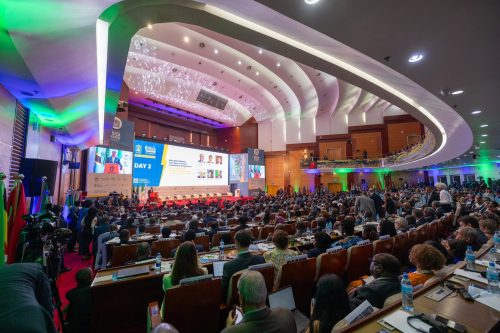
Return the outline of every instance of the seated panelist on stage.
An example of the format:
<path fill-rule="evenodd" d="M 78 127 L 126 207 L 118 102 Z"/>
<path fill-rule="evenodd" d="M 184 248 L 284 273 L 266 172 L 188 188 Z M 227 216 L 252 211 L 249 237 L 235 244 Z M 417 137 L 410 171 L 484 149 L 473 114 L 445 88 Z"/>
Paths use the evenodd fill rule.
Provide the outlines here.
<path fill-rule="evenodd" d="M 223 275 L 221 280 L 223 292 L 224 299 L 226 299 L 230 279 L 233 274 L 250 266 L 265 263 L 265 260 L 263 256 L 252 255 L 249 251 L 249 247 L 252 242 L 252 235 L 250 231 L 246 230 L 239 230 L 235 235 L 235 242 L 237 253 L 237 257 L 225 263 L 223 267 Z"/>

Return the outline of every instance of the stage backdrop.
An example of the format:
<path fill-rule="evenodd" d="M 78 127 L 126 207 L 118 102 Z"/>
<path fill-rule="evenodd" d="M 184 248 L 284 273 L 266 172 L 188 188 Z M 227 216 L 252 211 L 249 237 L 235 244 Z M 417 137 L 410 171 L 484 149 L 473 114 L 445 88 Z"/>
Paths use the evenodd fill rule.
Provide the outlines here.
<path fill-rule="evenodd" d="M 133 175 L 133 187 L 152 187 L 159 192 L 159 196 L 178 194 L 215 193 L 228 191 L 228 154 L 199 149 L 143 140 L 136 140 L 134 146 Z"/>

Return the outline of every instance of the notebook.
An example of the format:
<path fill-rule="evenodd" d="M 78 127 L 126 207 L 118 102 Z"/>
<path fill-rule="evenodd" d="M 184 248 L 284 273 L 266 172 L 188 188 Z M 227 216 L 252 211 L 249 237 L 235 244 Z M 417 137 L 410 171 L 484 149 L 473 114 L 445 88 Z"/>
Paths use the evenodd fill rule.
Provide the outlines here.
<path fill-rule="evenodd" d="M 288 309 L 293 312 L 295 322 L 297 327 L 297 332 L 303 332 L 307 328 L 309 323 L 309 319 L 297 309 L 295 304 L 292 287 L 289 286 L 268 294 L 269 305 L 271 309 L 280 308 L 284 308 Z"/>
<path fill-rule="evenodd" d="M 223 268 L 224 264 L 228 261 L 214 261 L 213 264 L 213 276 L 216 277 L 222 277 L 223 273 Z"/>

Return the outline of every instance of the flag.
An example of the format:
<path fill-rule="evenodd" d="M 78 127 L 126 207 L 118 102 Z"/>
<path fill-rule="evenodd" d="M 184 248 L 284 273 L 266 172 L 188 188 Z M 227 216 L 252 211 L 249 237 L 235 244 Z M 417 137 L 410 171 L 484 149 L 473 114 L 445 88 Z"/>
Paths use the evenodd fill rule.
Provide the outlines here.
<path fill-rule="evenodd" d="M 6 178 L 5 174 L 1 173 L 0 176 L 0 266 L 5 264 L 5 251 L 7 244 L 7 230 L 8 232 L 7 226 L 8 220 L 6 200 L 7 198 L 6 194 L 6 190 L 4 180 Z"/>
<path fill-rule="evenodd" d="M 46 210 L 46 206 L 49 202 L 50 204 L 50 193 L 46 177 L 42 177 L 42 182 L 40 199 L 41 203 L 41 210 L 40 208 L 39 212 L 45 212 Z"/>
<path fill-rule="evenodd" d="M 24 188 L 21 179 L 17 179 L 11 192 L 10 192 L 7 204 L 8 218 L 8 228 L 7 251 L 7 257 L 8 263 L 13 263 L 15 260 L 17 243 L 21 230 L 25 227 L 25 222 L 22 218 L 26 213 L 26 205 Z"/>

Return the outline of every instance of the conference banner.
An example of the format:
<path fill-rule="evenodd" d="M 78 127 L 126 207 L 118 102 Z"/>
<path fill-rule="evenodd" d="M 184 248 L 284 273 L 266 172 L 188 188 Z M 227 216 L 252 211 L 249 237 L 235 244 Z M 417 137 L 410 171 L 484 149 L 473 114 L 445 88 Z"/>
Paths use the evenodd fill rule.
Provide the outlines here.
<path fill-rule="evenodd" d="M 136 140 L 134 146 L 133 177 L 133 186 L 157 187 L 178 186 L 203 186 L 228 185 L 228 154 L 217 152 L 186 147 L 143 140 Z"/>

